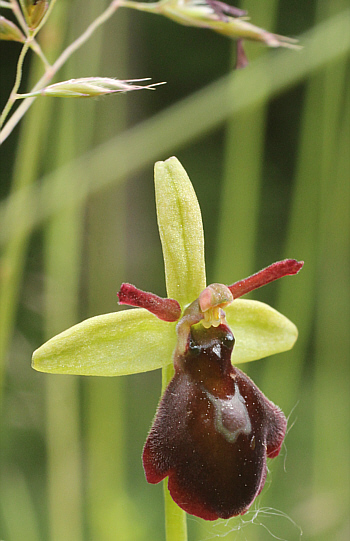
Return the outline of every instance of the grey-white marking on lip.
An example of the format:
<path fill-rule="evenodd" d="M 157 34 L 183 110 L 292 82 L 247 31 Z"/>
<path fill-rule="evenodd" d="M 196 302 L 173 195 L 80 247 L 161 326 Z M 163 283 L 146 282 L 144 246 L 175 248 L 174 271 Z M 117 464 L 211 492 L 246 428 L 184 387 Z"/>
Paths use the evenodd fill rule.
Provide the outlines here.
<path fill-rule="evenodd" d="M 205 390 L 207 397 L 213 405 L 215 410 L 215 426 L 217 431 L 224 436 L 227 441 L 231 443 L 235 442 L 239 434 L 249 435 L 252 429 L 247 408 L 244 399 L 240 393 L 237 383 L 235 383 L 235 393 L 231 398 L 221 399 L 211 394 L 209 391 Z"/>

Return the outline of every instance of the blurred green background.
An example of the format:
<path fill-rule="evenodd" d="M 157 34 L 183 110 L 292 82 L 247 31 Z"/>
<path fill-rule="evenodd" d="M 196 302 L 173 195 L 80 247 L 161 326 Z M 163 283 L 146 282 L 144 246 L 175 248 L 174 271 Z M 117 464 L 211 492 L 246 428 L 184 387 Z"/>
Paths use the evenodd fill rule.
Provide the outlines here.
<path fill-rule="evenodd" d="M 116 293 L 122 280 L 165 296 L 164 270 L 156 223 L 153 183 L 153 162 L 175 154 L 186 168 L 198 195 L 204 221 L 208 282 L 232 283 L 285 256 L 306 260 L 299 277 L 288 278 L 254 293 L 255 298 L 269 303 L 296 322 L 300 338 L 293 351 L 243 367 L 269 398 L 278 404 L 289 418 L 289 430 L 280 457 L 270 463 L 265 489 L 245 516 L 211 524 L 189 516 L 189 540 L 202 541 L 213 539 L 264 541 L 272 538 L 310 541 L 349 540 L 349 368 L 350 288 L 349 280 L 350 126 L 349 13 L 347 0 L 246 1 L 239 6 L 247 8 L 254 24 L 288 36 L 302 36 L 302 51 L 276 51 L 248 43 L 249 68 L 234 74 L 234 48 L 231 41 L 209 31 L 185 27 L 153 15 L 119 10 L 67 64 L 54 80 L 97 75 L 128 79 L 151 76 L 153 81 L 168 81 L 154 92 L 144 91 L 94 100 L 66 100 L 40 98 L 1 148 L 1 174 L 0 239 L 1 243 L 0 290 L 1 422 L 0 427 L 0 540 L 14 541 L 164 541 L 162 488 L 145 483 L 140 455 L 159 398 L 161 377 L 158 372 L 118 378 L 89 378 L 36 374 L 30 367 L 31 352 L 52 335 L 89 316 L 118 309 Z M 41 45 L 52 59 L 94 19 L 109 2 L 92 0 L 59 0 L 49 23 L 41 33 Z M 1 42 L 1 104 L 5 103 L 13 81 L 20 44 Z M 12 205 L 15 191 L 33 184 L 32 198 L 16 209 Z M 25 62 L 24 92 L 41 72 L 36 63 Z"/>

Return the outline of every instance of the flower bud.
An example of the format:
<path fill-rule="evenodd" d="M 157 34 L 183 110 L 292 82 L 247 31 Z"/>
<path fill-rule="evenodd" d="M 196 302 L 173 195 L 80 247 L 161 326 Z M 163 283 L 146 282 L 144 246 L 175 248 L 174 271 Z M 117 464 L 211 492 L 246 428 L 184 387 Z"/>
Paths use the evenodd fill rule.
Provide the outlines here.
<path fill-rule="evenodd" d="M 143 89 L 154 89 L 154 87 L 165 83 L 156 83 L 143 86 L 141 85 L 129 84 L 150 79 L 128 80 L 118 80 L 110 78 L 96 77 L 88 77 L 86 78 L 72 79 L 50 85 L 40 90 L 31 93 L 18 95 L 21 98 L 30 97 L 40 95 L 58 97 L 93 97 L 120 92 L 124 92 Z"/>
<path fill-rule="evenodd" d="M 271 47 L 278 47 L 299 48 L 296 44 L 296 40 L 271 33 L 248 22 L 243 11 L 228 5 L 223 2 L 212 0 L 170 0 L 161 2 L 157 6 L 157 11 L 165 16 L 174 20 L 179 23 L 184 25 L 208 28 L 233 39 L 245 39 L 262 42 Z"/>
<path fill-rule="evenodd" d="M 47 11 L 50 3 L 46 0 L 24 0 L 24 14 L 29 27 L 32 30 L 36 29 L 39 25 L 44 16 Z"/>
<path fill-rule="evenodd" d="M 16 41 L 22 43 L 25 41 L 25 37 L 17 26 L 12 22 L 8 20 L 4 17 L 0 15 L 0 40 Z"/>

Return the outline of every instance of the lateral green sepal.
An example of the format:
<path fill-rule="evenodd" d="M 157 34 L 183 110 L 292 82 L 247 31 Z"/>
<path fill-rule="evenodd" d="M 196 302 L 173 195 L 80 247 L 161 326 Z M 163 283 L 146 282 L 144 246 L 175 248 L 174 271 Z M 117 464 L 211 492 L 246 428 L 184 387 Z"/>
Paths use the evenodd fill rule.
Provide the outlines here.
<path fill-rule="evenodd" d="M 235 345 L 232 357 L 232 364 L 238 364 L 255 360 L 291 349 L 296 341 L 298 334 L 296 326 L 287 318 L 277 311 L 266 304 L 258 301 L 241 299 L 236 299 L 230 305 L 225 308 L 226 319 L 235 337 Z"/>
<path fill-rule="evenodd" d="M 49 340 L 34 352 L 32 360 L 32 367 L 39 371 L 51 373 L 85 375 L 116 376 L 144 372 L 160 368 L 172 363 L 172 354 L 176 344 L 175 323 L 164 322 L 144 309 L 137 308 L 129 310 L 92 317 L 70 328 Z"/>

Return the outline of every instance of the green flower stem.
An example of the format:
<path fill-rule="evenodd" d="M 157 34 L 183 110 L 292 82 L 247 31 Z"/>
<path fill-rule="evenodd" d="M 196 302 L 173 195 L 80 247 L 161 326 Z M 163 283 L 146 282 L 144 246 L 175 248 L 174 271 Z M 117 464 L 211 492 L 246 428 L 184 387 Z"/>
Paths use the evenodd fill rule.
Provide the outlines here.
<path fill-rule="evenodd" d="M 87 527 L 92 539 L 100 541 L 111 541 L 116 532 L 119 540 L 137 539 L 135 521 L 141 522 L 128 496 L 126 480 L 127 438 L 127 424 L 126 420 L 127 402 L 126 383 L 124 378 L 94 378 L 84 378 L 83 386 L 87 410 L 87 460 L 86 479 Z M 117 186 L 99 194 L 88 202 L 86 216 L 88 234 L 86 267 L 87 275 L 87 302 L 89 314 L 93 315 L 115 310 L 117 298 L 110 293 L 125 279 L 124 272 L 126 248 L 125 216 L 126 205 L 122 186 Z M 126 51 L 127 25 L 125 11 L 116 21 L 117 27 L 105 27 L 103 33 L 99 32 L 74 58 L 75 66 L 79 65 L 80 69 L 92 72 L 114 71 L 118 73 L 127 71 Z M 89 103 L 77 103 L 85 109 L 79 120 L 80 153 L 95 144 L 101 139 L 125 128 L 127 111 L 124 101 L 116 100 L 112 108 L 106 104 L 104 108 L 94 100 Z M 84 17 L 92 21 L 107 2 L 97 3 L 93 0 L 80 2 L 80 12 L 84 4 Z M 110 43 L 108 55 L 103 54 L 102 44 Z M 109 122 L 104 122 L 103 113 L 108 114 Z M 103 280 L 101 280 L 101 268 L 103 268 Z"/>
<path fill-rule="evenodd" d="M 49 539 L 56 541 L 83 541 L 82 524 L 82 502 L 81 489 L 82 485 L 81 470 L 81 455 L 79 425 L 78 380 L 72 377 L 68 378 L 57 378 L 53 376 L 47 380 L 46 389 L 46 417 L 47 463 L 49 530 Z"/>
<path fill-rule="evenodd" d="M 306 268 L 291 289 L 289 281 L 279 281 L 277 308 L 288 315 L 302 331 L 295 347 L 286 361 L 281 363 L 278 358 L 268 360 L 262 385 L 267 395 L 273 397 L 284 411 L 291 411 L 295 403 L 303 372 L 303 363 L 308 351 L 308 344 L 314 323 L 315 301 L 318 297 L 317 282 L 317 255 L 318 233 L 320 185 L 319 179 L 322 178 L 322 161 L 319 157 L 324 154 L 324 139 L 327 134 L 335 141 L 338 130 L 336 125 L 331 123 L 329 127 L 324 128 L 326 110 L 333 112 L 335 118 L 342 116 L 342 93 L 334 83 L 334 94 L 322 110 L 320 107 L 320 93 L 324 83 L 324 72 L 312 75 L 308 82 L 302 116 L 301 136 L 299 144 L 295 183 L 291 205 L 291 211 L 284 254 L 292 253 L 297 257 L 302 256 L 307 262 Z M 288 387 L 272 390 L 273 380 L 276 373 L 276 361 L 278 365 L 279 378 L 283 381 L 288 381 Z M 305 201 L 309 203 L 305 212 Z M 324 5 L 321 0 L 319 10 Z M 324 15 L 317 19 L 324 19 Z M 338 112 L 333 109 L 339 107 Z"/>
<path fill-rule="evenodd" d="M 321 181 L 325 175 L 323 169 L 325 160 L 329 157 L 328 152 L 338 157 L 340 150 L 334 150 L 330 144 L 339 145 L 339 135 L 341 128 L 336 119 L 344 119 L 343 100 L 344 92 L 338 75 L 339 61 L 327 66 L 325 70 L 310 77 L 306 89 L 303 107 L 299 146 L 297 153 L 298 159 L 291 203 L 291 211 L 284 254 L 291 253 L 297 257 L 302 256 L 307 262 L 306 267 L 293 287 L 286 281 L 281 281 L 278 285 L 277 309 L 287 314 L 297 325 L 300 330 L 300 335 L 295 347 L 285 359 L 277 357 L 267 360 L 261 385 L 267 395 L 280 405 L 285 412 L 290 412 L 298 401 L 303 385 L 305 367 L 309 365 L 309 354 L 310 342 L 315 324 L 315 304 L 325 303 L 324 294 L 330 292 L 333 281 L 327 273 L 327 289 L 320 291 L 320 279 L 328 262 L 332 261 L 334 269 L 338 268 L 338 263 L 329 250 L 325 262 L 318 262 L 319 232 L 319 225 L 323 210 L 329 207 L 328 196 L 320 203 L 321 193 Z M 281 507 L 289 499 L 277 483 L 272 483 L 266 498 L 266 504 L 279 500 Z M 323 435 L 315 443 L 315 449 L 320 450 L 320 445 L 327 441 L 337 441 L 333 435 L 327 436 L 325 429 L 331 426 L 325 420 L 324 409 L 315 410 L 315 416 L 322 415 Z M 348 231 L 345 220 L 334 237 L 341 243 L 341 233 Z M 322 364 L 326 358 L 322 356 L 316 359 L 316 366 L 321 367 L 328 376 L 331 368 L 325 369 Z M 332 82 L 325 93 L 325 74 L 330 70 Z M 306 471 L 315 468 L 315 457 L 310 455 L 310 461 L 305 464 Z M 317 464 L 324 479 L 324 472 L 331 468 L 330 463 Z M 292 438 L 289 444 L 289 453 L 298 452 L 300 442 L 296 448 Z M 337 359 L 337 368 L 342 363 L 333 349 L 328 360 Z M 314 396 L 308 392 L 302 400 L 310 400 L 310 404 L 316 404 Z M 280 461 L 274 468 L 274 474 L 282 473 L 283 465 Z M 337 164 L 333 164 L 334 168 L 330 174 L 332 184 L 336 185 L 335 174 Z M 339 389 L 333 393 L 329 385 L 327 391 L 330 396 L 343 396 Z M 339 305 L 334 302 L 334 298 L 345 298 L 344 293 L 333 296 L 332 308 Z M 335 280 L 345 292 L 345 282 L 340 278 Z M 323 343 L 329 345 L 331 333 L 326 328 L 327 340 Z M 338 313 L 337 325 L 345 322 Z M 346 188 L 344 184 L 343 201 L 346 202 Z M 321 1 L 318 9 L 323 9 L 327 6 Z M 331 187 L 329 193 L 333 196 L 336 190 Z M 335 64 L 337 68 L 334 74 L 331 67 Z M 328 315 L 331 321 L 336 321 L 329 315 L 333 312 L 329 310 Z M 327 411 L 335 411 L 328 404 Z M 334 458 L 333 464 L 338 463 L 338 459 Z M 340 338 L 337 343 L 345 343 Z M 278 372 L 278 385 L 275 377 Z M 333 214 L 338 217 L 338 210 Z M 331 404 L 336 407 L 334 399 Z M 331 456 L 327 450 L 326 457 Z M 320 484 L 318 493 L 322 492 Z M 326 357 L 331 350 L 327 349 Z"/>
<path fill-rule="evenodd" d="M 24 0 L 18 0 L 20 1 L 15 0 L 11 0 L 13 5 L 17 4 L 18 8 L 20 4 L 22 13 L 25 13 L 26 11 L 26 5 Z"/>
<path fill-rule="evenodd" d="M 9 7 L 11 8 L 19 23 L 21 27 L 25 34 L 26 35 L 28 35 L 28 28 L 25 19 L 17 1 L 16 0 L 12 0 L 10 1 L 11 5 Z M 1 8 L 1 3 L 0 6 Z"/>
<path fill-rule="evenodd" d="M 318 128 L 321 132 L 322 148 L 319 154 L 320 168 L 319 183 L 320 187 L 318 233 L 318 248 L 316 269 L 321 270 L 317 277 L 317 296 L 315 324 L 315 349 L 316 353 L 313 388 L 314 392 L 312 405 L 314 422 L 314 432 L 312 470 L 312 500 L 317 502 L 320 494 L 326 494 L 326 506 L 334 505 L 338 512 L 333 519 L 334 532 L 339 531 L 348 523 L 348 511 L 350 503 L 349 484 L 350 467 L 348 456 L 350 441 L 349 423 L 350 417 L 349 383 L 350 377 L 349 361 L 350 343 L 349 335 L 350 319 L 350 279 L 349 275 L 350 253 L 350 186 L 349 182 L 350 162 L 350 119 L 349 64 L 344 59 L 333 63 L 324 70 L 319 91 L 319 108 L 323 114 L 318 119 Z M 332 3 L 318 2 L 318 18 L 327 17 L 344 6 L 346 0 Z M 317 534 L 318 541 L 325 541 L 332 535 L 325 528 Z M 341 442 L 329 446 L 327 442 Z M 326 396 L 333 397 L 327 401 Z"/>
<path fill-rule="evenodd" d="M 38 541 L 41 537 L 41 527 L 39 514 L 35 506 L 33 491 L 33 487 L 23 470 L 19 464 L 10 463 L 3 459 L 2 460 L 3 465 L 1 475 L 0 505 L 2 516 L 2 530 L 7 532 L 8 539 L 14 539 L 30 541 Z M 20 521 L 19 518 L 19 508 L 20 510 Z"/>
<path fill-rule="evenodd" d="M 21 82 L 22 76 L 22 69 L 24 60 L 27 53 L 31 45 L 33 37 L 28 37 L 22 48 L 18 61 L 17 65 L 15 82 L 11 92 L 8 100 L 0 116 L 0 128 L 1 128 L 13 106 L 17 98 L 16 94 Z"/>
<path fill-rule="evenodd" d="M 2 385 L 7 354 L 13 331 L 19 292 L 22 278 L 25 257 L 30 231 L 23 229 L 21 235 L 8 241 L 2 252 L 1 263 L 1 268 L 7 271 L 0 273 L 0 318 L 1 322 L 0 331 L 0 398 L 2 394 Z M 13 194 L 31 185 L 37 177 L 42 155 L 43 142 L 47 137 L 47 131 L 50 118 L 50 108 L 54 105 L 45 99 L 37 103 L 26 120 L 21 131 L 11 189 L 11 193 Z M 26 219 L 28 207 L 25 203 L 17 209 L 16 222 L 26 224 Z M 41 67 L 38 62 L 34 62 L 30 78 L 35 81 Z"/>
<path fill-rule="evenodd" d="M 350 317 L 350 283 L 348 270 L 350 262 L 350 221 L 349 216 L 350 194 L 349 174 L 350 168 L 350 106 L 349 77 L 344 78 L 347 67 L 345 62 L 339 62 L 327 69 L 323 88 L 328 105 L 328 117 L 325 128 L 334 122 L 335 132 L 325 132 L 327 156 L 323 164 L 324 177 L 322 183 L 320 207 L 319 268 L 325 269 L 318 281 L 319 302 L 317 306 L 315 346 L 317 357 L 315 365 L 313 404 L 313 414 L 315 421 L 312 468 L 312 493 L 314 502 L 318 502 L 321 493 L 326 495 L 326 505 L 336 505 L 337 512 L 333 520 L 334 532 L 343 530 L 348 521 L 348 511 L 350 503 L 350 497 L 348 481 L 350 473 L 348 454 L 350 443 L 350 435 L 349 431 L 350 417 L 349 381 L 350 377 L 349 361 L 350 341 L 349 337 Z M 340 105 L 337 97 L 335 109 L 342 108 L 341 113 L 336 119 L 332 117 L 334 102 L 334 82 L 340 91 L 339 84 L 343 85 L 344 107 Z M 317 535 L 317 540 L 324 541 L 330 538 L 330 530 L 324 530 Z M 328 153 L 333 143 L 336 147 L 335 152 Z M 326 445 L 330 442 L 341 442 L 337 445 Z M 332 400 L 325 400 L 325 396 L 331 396 Z"/>
<path fill-rule="evenodd" d="M 187 533 L 187 519 L 186 514 L 172 499 L 167 486 L 168 480 L 167 477 L 163 482 L 165 515 L 165 521 L 166 541 L 187 541 L 188 538 Z M 173 365 L 169 365 L 162 369 L 162 394 L 163 394 L 174 373 Z"/>
<path fill-rule="evenodd" d="M 237 277 L 248 276 L 257 268 L 264 265 L 257 264 L 256 253 L 262 172 L 264 157 L 264 142 L 268 94 L 265 100 L 233 116 L 229 120 L 227 124 L 225 148 L 224 178 L 219 226 L 218 243 L 215 271 L 215 280 L 224 283 L 229 283 Z M 274 30 L 274 24 L 277 14 L 278 0 L 272 0 L 262 3 L 258 0 L 240 3 L 240 7 L 255 13 L 257 19 L 262 27 Z M 267 53 L 266 49 L 253 47 L 247 42 L 244 46 L 249 52 L 249 59 L 253 60 Z M 234 54 L 236 54 L 236 45 L 233 46 Z M 236 231 L 240 235 L 231 235 Z M 227 248 L 230 244 L 229 255 Z"/>
<path fill-rule="evenodd" d="M 120 6 L 120 0 L 113 0 L 106 10 L 90 24 L 83 34 L 69 46 L 65 49 L 53 65 L 49 68 L 32 89 L 31 92 L 41 89 L 49 83 L 57 72 L 65 63 L 71 55 L 87 41 L 95 31 L 98 28 L 110 18 Z M 35 101 L 36 97 L 32 97 L 24 100 L 11 117 L 0 132 L 0 144 L 5 141 L 10 134 L 32 104 Z M 10 107 L 5 107 L 9 110 L 4 110 L 0 118 L 0 127 L 2 124 L 1 119 L 5 120 L 13 104 L 11 103 Z"/>
<path fill-rule="evenodd" d="M 120 3 L 120 7 L 125 7 L 141 11 L 153 13 L 161 13 L 160 5 L 165 2 L 159 1 L 161 2 L 154 2 L 150 3 L 142 2 L 135 2 L 131 0 L 121 0 Z"/>
<path fill-rule="evenodd" d="M 39 57 L 42 61 L 45 67 L 46 70 L 51 69 L 51 65 L 47 59 L 41 48 L 39 44 L 36 40 L 32 40 L 31 44 L 31 48 Z"/>
<path fill-rule="evenodd" d="M 75 378 L 46 378 L 48 480 L 49 512 L 49 538 L 53 540 L 83 541 L 82 467 L 79 404 L 79 380 Z M 46 307 L 46 335 L 50 337 L 63 329 L 66 325 L 75 323 L 78 318 L 78 299 L 80 276 L 83 214 L 82 209 L 73 206 L 56 215 L 47 226 L 45 233 Z M 65 100 L 62 104 L 58 123 L 52 128 L 58 137 L 55 149 L 55 158 L 59 164 L 71 159 L 76 152 L 74 142 L 78 142 L 74 103 Z"/>

